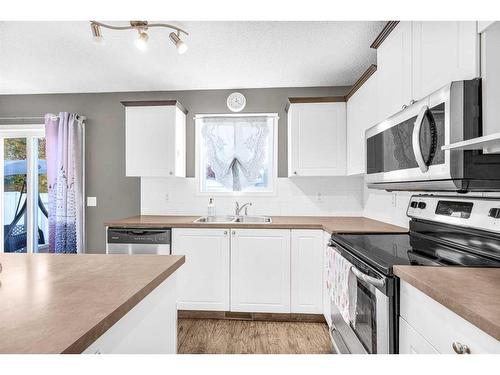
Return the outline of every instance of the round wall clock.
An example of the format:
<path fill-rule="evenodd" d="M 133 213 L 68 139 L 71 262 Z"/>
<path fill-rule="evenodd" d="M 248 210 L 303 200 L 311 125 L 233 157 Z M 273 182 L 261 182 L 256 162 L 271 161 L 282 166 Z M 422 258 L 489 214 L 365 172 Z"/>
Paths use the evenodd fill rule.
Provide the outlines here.
<path fill-rule="evenodd" d="M 238 112 L 242 111 L 245 107 L 246 103 L 246 99 L 244 95 L 240 93 L 236 92 L 235 92 L 231 94 L 230 94 L 227 99 L 227 107 L 233 112 Z"/>

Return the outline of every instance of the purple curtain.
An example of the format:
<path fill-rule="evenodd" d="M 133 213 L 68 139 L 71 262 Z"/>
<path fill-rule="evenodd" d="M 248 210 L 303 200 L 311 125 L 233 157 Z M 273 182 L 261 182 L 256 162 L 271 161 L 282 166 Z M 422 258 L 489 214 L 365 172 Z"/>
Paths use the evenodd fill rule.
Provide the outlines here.
<path fill-rule="evenodd" d="M 83 122 L 78 120 L 78 115 L 72 113 L 62 112 L 57 116 L 48 113 L 45 117 L 47 171 L 49 202 L 49 252 L 58 253 L 78 253 L 83 251 L 83 222 L 84 218 L 83 193 L 83 153 L 84 137 Z"/>

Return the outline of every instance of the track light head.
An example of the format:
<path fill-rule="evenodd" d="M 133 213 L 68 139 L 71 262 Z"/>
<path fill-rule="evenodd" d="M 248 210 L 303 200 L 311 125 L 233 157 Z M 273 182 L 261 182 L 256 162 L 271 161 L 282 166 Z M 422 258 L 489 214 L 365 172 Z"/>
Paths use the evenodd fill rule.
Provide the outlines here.
<path fill-rule="evenodd" d="M 148 42 L 149 37 L 148 35 L 144 30 L 140 29 L 138 31 L 139 34 L 138 37 L 135 41 L 135 46 L 141 51 L 146 51 L 148 46 L 147 42 Z"/>
<path fill-rule="evenodd" d="M 100 26 L 97 24 L 92 22 L 91 25 L 91 29 L 93 37 L 95 42 L 101 43 L 103 40 L 103 39 Z"/>
<path fill-rule="evenodd" d="M 179 35 L 174 32 L 170 32 L 169 37 L 172 42 L 176 47 L 178 53 L 181 54 L 185 53 L 187 51 L 188 47 L 180 38 Z"/>

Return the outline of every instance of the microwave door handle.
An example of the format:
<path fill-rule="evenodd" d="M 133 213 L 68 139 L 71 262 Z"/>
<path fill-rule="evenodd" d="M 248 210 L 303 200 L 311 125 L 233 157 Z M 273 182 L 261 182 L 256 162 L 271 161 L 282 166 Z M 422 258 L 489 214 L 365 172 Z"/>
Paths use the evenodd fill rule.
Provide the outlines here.
<path fill-rule="evenodd" d="M 374 277 L 367 275 L 356 268 L 357 267 L 351 266 L 351 270 L 355 276 L 359 279 L 368 283 L 376 287 L 383 288 L 385 285 L 385 279 L 378 279 Z"/>
<path fill-rule="evenodd" d="M 424 160 L 421 149 L 420 138 L 420 134 L 421 130 L 426 114 L 429 109 L 429 106 L 423 106 L 420 111 L 415 122 L 412 137 L 412 143 L 414 155 L 417 163 L 422 173 L 428 172 L 428 166 Z"/>

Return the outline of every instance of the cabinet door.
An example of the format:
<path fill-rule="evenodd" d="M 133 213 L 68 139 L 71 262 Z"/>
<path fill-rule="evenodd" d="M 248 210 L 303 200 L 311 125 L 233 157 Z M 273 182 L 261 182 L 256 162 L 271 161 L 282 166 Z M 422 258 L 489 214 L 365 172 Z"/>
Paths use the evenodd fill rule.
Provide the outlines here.
<path fill-rule="evenodd" d="M 411 57 L 412 51 L 412 24 L 408 21 L 401 21 L 377 50 L 377 79 L 378 83 L 377 94 L 378 103 L 377 108 L 378 121 L 384 120 L 401 110 L 402 106 L 408 104 L 412 96 L 412 89 L 411 85 L 412 81 L 412 61 Z"/>
<path fill-rule="evenodd" d="M 344 101 L 340 103 L 314 103 L 292 104 L 288 112 L 289 162 L 289 176 L 324 176 L 345 175 L 346 157 L 346 105 Z"/>
<path fill-rule="evenodd" d="M 290 230 L 266 229 L 259 230 L 247 229 L 232 230 L 231 241 L 231 311 L 248 312 L 261 312 L 290 313 Z"/>
<path fill-rule="evenodd" d="M 362 174 L 366 173 L 365 130 L 376 124 L 377 120 L 377 78 L 375 73 L 367 80 L 355 94 L 351 97 L 347 103 L 347 174 L 350 175 Z"/>
<path fill-rule="evenodd" d="M 305 313 L 320 314 L 323 312 L 322 305 L 322 281 L 323 277 L 322 273 L 323 255 L 323 232 L 320 230 L 291 230 L 291 313 Z"/>
<path fill-rule="evenodd" d="M 229 311 L 229 267 L 230 247 L 229 229 L 181 229 L 173 228 L 172 251 L 173 255 L 186 255 L 186 263 L 178 270 L 178 308 L 185 310 L 198 310 Z"/>
<path fill-rule="evenodd" d="M 329 259 L 328 255 L 329 249 L 328 244 L 331 236 L 328 232 L 323 232 L 323 248 L 322 246 L 323 252 L 323 288 L 322 286 L 323 294 L 323 314 L 325 319 L 327 323 L 330 328 L 332 327 L 331 312 L 331 305 L 330 290 L 328 286 Z"/>
<path fill-rule="evenodd" d="M 413 22 L 412 42 L 413 54 L 413 99 L 417 100 L 431 93 L 452 81 L 471 79 L 479 76 L 479 36 L 477 32 L 477 21 L 441 21 L 435 22 L 425 21 Z"/>
<path fill-rule="evenodd" d="M 400 316 L 399 321 L 399 354 L 439 354 L 437 350 L 421 335 L 402 318 Z"/>

